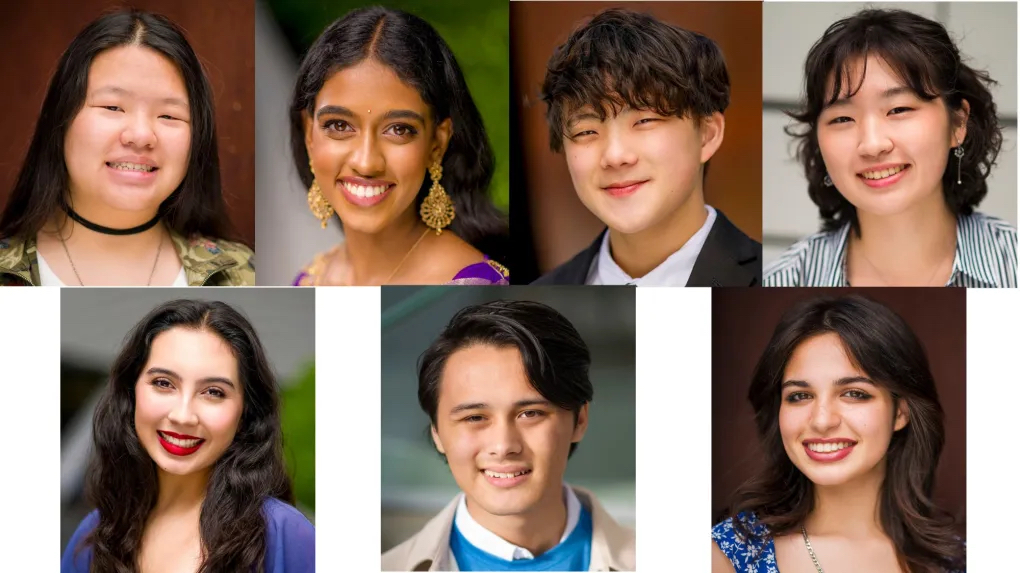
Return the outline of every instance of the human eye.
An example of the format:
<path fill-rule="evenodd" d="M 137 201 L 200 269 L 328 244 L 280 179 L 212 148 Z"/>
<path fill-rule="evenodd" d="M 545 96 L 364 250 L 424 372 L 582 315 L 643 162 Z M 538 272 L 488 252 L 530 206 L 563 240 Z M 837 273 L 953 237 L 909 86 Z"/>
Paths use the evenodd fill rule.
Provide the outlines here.
<path fill-rule="evenodd" d="M 785 401 L 792 404 L 800 402 L 810 398 L 810 394 L 803 392 L 792 392 L 786 396 Z"/>
<path fill-rule="evenodd" d="M 150 383 L 153 386 L 160 389 L 172 389 L 173 387 L 172 383 L 166 378 L 160 377 L 151 380 Z"/>
<path fill-rule="evenodd" d="M 114 105 L 101 105 L 97 107 L 99 107 L 102 109 L 115 112 L 124 111 L 120 106 Z"/>
<path fill-rule="evenodd" d="M 852 389 L 845 392 L 843 395 L 854 400 L 859 401 L 863 401 L 868 400 L 873 397 L 868 393 L 862 390 L 856 389 Z"/>
<path fill-rule="evenodd" d="M 481 415 L 477 414 L 473 414 L 465 417 L 461 419 L 462 422 L 473 423 L 478 423 L 484 421 L 485 418 Z"/>
<path fill-rule="evenodd" d="M 206 394 L 212 397 L 216 398 L 221 399 L 226 397 L 226 393 L 221 389 L 217 387 L 211 387 L 206 390 Z"/>
<path fill-rule="evenodd" d="M 853 121 L 853 119 L 847 116 L 839 116 L 832 119 L 827 123 L 830 125 L 836 125 L 848 123 Z"/>
<path fill-rule="evenodd" d="M 662 118 L 654 117 L 645 117 L 647 118 L 642 118 L 637 121 L 634 125 L 644 125 L 662 121 Z"/>
<path fill-rule="evenodd" d="M 914 108 L 905 106 L 898 106 L 889 111 L 889 115 L 900 115 L 907 112 L 915 110 Z"/>
<path fill-rule="evenodd" d="M 405 124 L 395 124 L 390 126 L 387 131 L 400 138 L 408 139 L 418 134 L 418 130 L 412 126 Z"/>
<path fill-rule="evenodd" d="M 353 126 L 347 121 L 340 119 L 328 119 L 323 124 L 323 129 L 329 133 L 335 133 L 339 134 L 342 133 L 353 132 Z"/>
<path fill-rule="evenodd" d="M 597 134 L 596 130 L 587 129 L 589 130 L 577 130 L 572 133 L 568 135 L 569 139 L 576 141 L 576 140 L 588 138 Z"/>
<path fill-rule="evenodd" d="M 518 416 L 527 419 L 533 419 L 540 418 L 545 416 L 545 412 L 538 410 L 524 410 Z"/>

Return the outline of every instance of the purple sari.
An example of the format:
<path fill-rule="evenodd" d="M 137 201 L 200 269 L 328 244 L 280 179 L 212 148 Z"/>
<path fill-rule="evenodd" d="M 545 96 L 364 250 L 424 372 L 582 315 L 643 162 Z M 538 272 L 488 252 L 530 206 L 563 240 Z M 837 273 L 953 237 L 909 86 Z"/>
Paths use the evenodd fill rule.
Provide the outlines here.
<path fill-rule="evenodd" d="M 483 261 L 469 265 L 460 270 L 447 285 L 509 285 L 509 272 L 506 267 L 485 255 Z M 299 273 L 293 282 L 291 286 L 315 286 L 317 275 L 324 270 L 323 259 L 321 255 L 316 257 L 315 261 Z"/>

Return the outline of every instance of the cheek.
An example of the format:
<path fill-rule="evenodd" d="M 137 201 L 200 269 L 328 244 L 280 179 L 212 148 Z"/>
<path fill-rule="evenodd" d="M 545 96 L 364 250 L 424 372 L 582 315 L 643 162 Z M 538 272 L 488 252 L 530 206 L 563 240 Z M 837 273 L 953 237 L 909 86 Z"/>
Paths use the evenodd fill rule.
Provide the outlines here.
<path fill-rule="evenodd" d="M 226 404 L 210 405 L 202 411 L 201 423 L 212 432 L 221 437 L 228 438 L 232 438 L 236 432 L 238 427 L 241 414 L 241 409 L 240 405 L 231 404 Z"/>
<path fill-rule="evenodd" d="M 163 148 L 166 159 L 177 163 L 177 166 L 182 168 L 186 166 L 189 157 L 191 145 L 191 131 L 189 126 L 165 126 L 157 131 L 157 138 Z"/>
<path fill-rule="evenodd" d="M 144 389 L 136 389 L 135 412 L 135 425 L 144 427 L 153 426 L 166 416 L 167 410 L 162 401 L 148 392 Z"/>

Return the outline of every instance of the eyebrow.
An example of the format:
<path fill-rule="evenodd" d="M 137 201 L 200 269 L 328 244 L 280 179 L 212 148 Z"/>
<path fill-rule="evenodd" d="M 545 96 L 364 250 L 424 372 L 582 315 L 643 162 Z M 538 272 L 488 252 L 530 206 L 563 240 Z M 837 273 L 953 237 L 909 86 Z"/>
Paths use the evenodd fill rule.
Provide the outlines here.
<path fill-rule="evenodd" d="M 593 112 L 584 112 L 571 115 L 566 122 L 566 126 L 570 127 L 582 121 L 587 120 L 602 121 L 602 118 L 597 114 Z"/>
<path fill-rule="evenodd" d="M 915 95 L 914 90 L 907 86 L 899 86 L 897 87 L 890 88 L 880 93 L 880 98 L 887 99 L 901 95 L 905 93 L 912 95 Z M 826 105 L 823 109 L 846 106 L 852 104 L 851 100 L 853 96 L 848 97 L 842 97 L 830 104 Z"/>
<path fill-rule="evenodd" d="M 414 111 L 405 109 L 398 109 L 396 110 L 390 110 L 382 114 L 380 117 L 385 120 L 392 119 L 408 119 L 415 120 L 424 125 L 426 120 L 422 115 Z M 336 115 L 353 118 L 358 116 L 351 110 L 343 106 L 335 105 L 326 105 L 318 109 L 315 114 L 317 119 L 325 115 Z"/>
<path fill-rule="evenodd" d="M 120 87 L 114 86 L 105 86 L 92 91 L 93 96 L 105 92 L 109 92 L 118 95 L 129 97 L 136 97 L 135 93 Z M 167 97 L 160 100 L 162 103 L 174 105 L 186 108 L 189 108 L 187 101 L 176 97 Z"/>
<path fill-rule="evenodd" d="M 145 372 L 150 375 L 159 374 L 171 377 L 177 380 L 181 380 L 181 377 L 176 373 L 171 370 L 154 366 Z M 230 379 L 221 377 L 206 377 L 198 380 L 199 383 L 221 383 L 230 386 L 232 389 L 236 389 L 235 385 Z"/>
<path fill-rule="evenodd" d="M 866 383 L 875 386 L 875 382 L 866 377 L 860 376 L 850 376 L 841 378 L 834 381 L 833 385 L 838 386 L 844 386 L 859 383 Z M 789 387 L 806 388 L 810 388 L 811 385 L 807 382 L 802 380 L 791 379 L 782 383 L 781 390 Z"/>
<path fill-rule="evenodd" d="M 453 415 L 464 411 L 486 409 L 490 407 L 487 403 L 477 402 L 473 403 L 466 403 L 458 405 L 451 409 L 450 414 Z M 527 400 L 522 400 L 518 401 L 513 404 L 514 409 L 518 409 L 533 406 L 553 406 L 550 401 L 542 399 L 531 399 Z"/>

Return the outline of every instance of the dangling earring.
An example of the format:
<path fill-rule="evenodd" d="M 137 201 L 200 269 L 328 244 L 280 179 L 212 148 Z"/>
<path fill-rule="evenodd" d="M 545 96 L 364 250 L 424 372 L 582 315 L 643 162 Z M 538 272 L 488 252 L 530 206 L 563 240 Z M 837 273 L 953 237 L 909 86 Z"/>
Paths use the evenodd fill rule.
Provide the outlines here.
<path fill-rule="evenodd" d="M 833 186 L 833 182 L 831 178 L 828 174 L 826 174 L 823 179 L 823 185 L 827 187 L 831 187 Z"/>
<path fill-rule="evenodd" d="M 309 188 L 307 198 L 309 207 L 314 216 L 320 220 L 322 229 L 326 229 L 329 220 L 333 213 L 333 208 L 323 195 L 315 177 L 314 171 L 312 168 L 311 160 L 309 160 L 309 166 L 313 176 L 313 182 Z"/>
<path fill-rule="evenodd" d="M 954 153 L 955 156 L 958 160 L 958 175 L 957 184 L 962 184 L 962 173 L 961 169 L 962 159 L 965 153 L 962 143 L 955 148 Z"/>
<path fill-rule="evenodd" d="M 427 226 L 435 230 L 437 235 L 441 234 L 442 229 L 450 225 L 455 216 L 455 206 L 447 193 L 440 183 L 442 175 L 442 168 L 439 160 L 435 160 L 428 169 L 432 180 L 432 185 L 427 196 L 422 203 L 420 210 L 421 217 Z"/>

